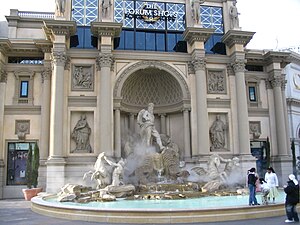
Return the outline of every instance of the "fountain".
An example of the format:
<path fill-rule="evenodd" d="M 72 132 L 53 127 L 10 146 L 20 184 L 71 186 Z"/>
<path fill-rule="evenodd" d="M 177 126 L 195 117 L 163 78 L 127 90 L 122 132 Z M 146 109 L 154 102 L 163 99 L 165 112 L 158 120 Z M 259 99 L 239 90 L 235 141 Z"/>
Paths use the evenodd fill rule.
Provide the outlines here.
<path fill-rule="evenodd" d="M 125 145 L 124 158 L 115 161 L 103 152 L 99 154 L 92 170 L 87 172 L 83 175 L 84 180 L 89 178 L 97 184 L 96 189 L 76 184 L 67 184 L 61 188 L 60 192 L 55 195 L 40 196 L 32 199 L 32 210 L 39 213 L 52 216 L 71 219 L 103 222 L 132 223 L 182 223 L 218 221 L 244 219 L 283 215 L 284 209 L 282 204 L 254 207 L 247 206 L 248 198 L 247 189 L 243 187 L 243 177 L 239 173 L 239 158 L 226 159 L 216 154 L 212 154 L 207 163 L 207 168 L 197 166 L 186 169 L 185 162 L 180 161 L 178 147 L 168 135 L 158 133 L 154 125 L 153 106 L 151 102 L 147 110 L 143 108 L 138 115 L 138 124 L 141 128 L 140 133 L 136 138 L 130 137 Z M 284 196 L 282 192 L 279 201 L 284 202 Z M 220 170 L 222 162 L 224 168 Z"/>

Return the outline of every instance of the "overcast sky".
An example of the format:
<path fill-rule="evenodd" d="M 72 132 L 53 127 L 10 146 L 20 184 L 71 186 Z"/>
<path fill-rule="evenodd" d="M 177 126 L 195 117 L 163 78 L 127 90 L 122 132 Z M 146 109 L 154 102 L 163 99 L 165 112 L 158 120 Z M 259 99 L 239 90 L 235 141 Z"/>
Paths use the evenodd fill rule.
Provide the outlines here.
<path fill-rule="evenodd" d="M 260 49 L 279 49 L 297 46 L 300 46 L 300 31 L 299 27 L 300 17 L 300 0 L 237 0 L 237 5 L 240 15 L 239 17 L 241 30 L 257 32 L 256 33 L 253 38 L 247 46 L 247 48 Z M 5 20 L 5 15 L 9 15 L 9 9 L 17 9 L 21 11 L 34 11 L 53 12 L 55 7 L 54 0 L 9 0 L 4 3 L 6 4 L 1 4 L 0 11 L 0 21 Z"/>

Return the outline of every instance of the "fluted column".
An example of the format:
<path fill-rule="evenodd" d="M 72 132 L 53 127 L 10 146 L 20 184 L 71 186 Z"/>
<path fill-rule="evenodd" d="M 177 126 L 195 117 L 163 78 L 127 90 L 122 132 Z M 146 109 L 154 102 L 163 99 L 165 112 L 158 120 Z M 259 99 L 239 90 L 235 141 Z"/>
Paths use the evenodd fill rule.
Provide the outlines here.
<path fill-rule="evenodd" d="M 209 143 L 209 127 L 208 122 L 207 101 L 207 97 L 206 74 L 206 63 L 204 57 L 194 57 L 192 63 L 194 65 L 195 75 L 196 94 L 197 118 L 197 141 L 198 139 L 197 148 L 197 153 L 201 155 L 208 155 L 210 150 Z"/>
<path fill-rule="evenodd" d="M 183 111 L 184 129 L 184 159 L 188 159 L 191 158 L 191 151 L 190 134 L 190 120 L 189 111 L 188 109 L 184 109 Z"/>
<path fill-rule="evenodd" d="M 98 77 L 100 81 L 99 86 L 99 95 L 97 99 L 97 103 L 99 118 L 99 125 L 98 123 L 100 134 L 99 141 L 100 152 L 105 152 L 106 154 L 111 156 L 113 147 L 112 145 L 113 141 L 113 137 L 112 120 L 113 122 L 112 114 L 113 116 L 112 109 L 112 99 L 111 70 L 113 62 L 114 62 L 113 55 L 109 53 L 100 53 L 97 59 Z"/>
<path fill-rule="evenodd" d="M 281 91 L 283 106 L 284 115 L 285 119 L 285 125 L 287 145 L 287 149 L 289 149 L 291 148 L 291 144 L 289 132 L 289 125 L 287 109 L 287 104 L 285 91 L 286 85 L 285 74 L 282 75 L 283 78 L 281 87 Z"/>
<path fill-rule="evenodd" d="M 118 158 L 121 157 L 121 134 L 120 117 L 120 110 L 121 109 L 117 108 L 114 113 L 114 131 L 115 129 L 114 136 L 115 139 L 114 156 Z"/>
<path fill-rule="evenodd" d="M 245 81 L 245 60 L 243 59 L 234 59 L 232 63 L 233 68 L 235 73 L 236 93 L 237 105 L 237 112 L 238 112 L 237 116 L 238 120 L 238 133 L 240 154 L 250 154 L 250 148 L 249 129 L 248 108 L 247 101 L 247 97 L 246 93 L 247 93 Z"/>
<path fill-rule="evenodd" d="M 51 81 L 52 71 L 51 67 L 50 62 L 44 63 L 45 67 L 42 73 L 42 96 L 41 117 L 41 126 L 40 147 L 40 159 L 42 160 L 46 160 L 49 155 L 49 145 L 50 125 L 50 109 L 51 89 Z"/>
<path fill-rule="evenodd" d="M 280 71 L 277 71 L 277 76 L 275 73 L 271 80 L 271 84 L 273 88 L 274 99 L 275 111 L 276 128 L 277 140 L 279 155 L 283 156 L 284 155 L 288 155 L 287 145 L 286 132 L 285 134 L 286 130 L 285 118 L 283 102 L 282 97 L 282 93 L 281 88 L 283 80 L 280 74 Z"/>
<path fill-rule="evenodd" d="M 5 70 L 3 70 L 0 66 L 0 199 L 4 198 L 3 197 L 3 186 L 5 181 L 4 180 L 4 166 L 5 144 L 3 134 L 4 136 L 4 112 L 5 98 L 5 94 L 7 79 L 7 74 Z"/>

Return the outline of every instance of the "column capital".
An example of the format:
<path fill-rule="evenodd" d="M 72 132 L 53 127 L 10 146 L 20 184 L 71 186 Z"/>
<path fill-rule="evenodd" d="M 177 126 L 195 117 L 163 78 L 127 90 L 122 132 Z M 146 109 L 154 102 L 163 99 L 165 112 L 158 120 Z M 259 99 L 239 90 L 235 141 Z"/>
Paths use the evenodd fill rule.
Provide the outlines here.
<path fill-rule="evenodd" d="M 42 74 L 42 82 L 43 84 L 45 80 L 50 80 L 51 79 L 52 71 L 51 67 L 45 67 L 44 70 L 43 69 L 41 76 Z"/>
<path fill-rule="evenodd" d="M 0 69 L 0 83 L 6 83 L 7 81 L 7 74 L 5 70 L 4 69 Z"/>
<path fill-rule="evenodd" d="M 97 70 L 101 70 L 102 67 L 110 67 L 112 71 L 113 70 L 114 60 L 115 62 L 113 55 L 114 54 L 108 53 L 99 53 L 99 55 L 96 60 L 96 62 Z"/>
<path fill-rule="evenodd" d="M 56 52 L 52 52 L 51 59 L 52 59 L 52 63 L 57 65 L 60 66 L 65 66 L 68 61 L 68 56 L 63 52 L 58 52 L 54 51 Z"/>
<path fill-rule="evenodd" d="M 232 66 L 235 73 L 238 72 L 245 72 L 245 68 L 246 60 L 244 59 L 235 59 L 231 62 L 231 66 Z"/>
<path fill-rule="evenodd" d="M 281 88 L 283 83 L 285 82 L 284 78 L 283 77 L 279 77 L 273 76 L 274 77 L 270 78 L 271 85 L 273 88 L 278 87 L 280 87 Z"/>
<path fill-rule="evenodd" d="M 233 65 L 229 63 L 228 65 L 227 63 L 227 70 L 228 76 L 235 76 Z"/>
<path fill-rule="evenodd" d="M 191 63 L 192 63 L 193 66 L 195 71 L 202 70 L 203 72 L 206 68 L 206 59 L 202 57 L 194 57 Z"/>

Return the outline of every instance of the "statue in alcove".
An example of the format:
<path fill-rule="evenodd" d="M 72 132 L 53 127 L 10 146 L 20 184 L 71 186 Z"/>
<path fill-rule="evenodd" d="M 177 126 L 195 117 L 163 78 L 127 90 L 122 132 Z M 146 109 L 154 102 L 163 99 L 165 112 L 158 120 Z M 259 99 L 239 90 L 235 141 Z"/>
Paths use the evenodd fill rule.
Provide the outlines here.
<path fill-rule="evenodd" d="M 64 16 L 65 8 L 65 0 L 55 0 L 56 9 L 55 11 L 57 16 L 62 17 Z"/>
<path fill-rule="evenodd" d="M 225 136 L 226 124 L 221 120 L 220 115 L 217 115 L 215 120 L 210 128 L 209 133 L 210 131 L 210 137 L 212 145 L 212 149 L 223 149 L 225 146 Z"/>
<path fill-rule="evenodd" d="M 92 151 L 92 149 L 90 143 L 91 128 L 90 127 L 87 120 L 86 115 L 81 115 L 80 119 L 75 126 L 71 135 L 72 139 L 76 142 L 76 148 L 71 152 L 86 152 L 91 153 Z"/>

